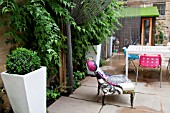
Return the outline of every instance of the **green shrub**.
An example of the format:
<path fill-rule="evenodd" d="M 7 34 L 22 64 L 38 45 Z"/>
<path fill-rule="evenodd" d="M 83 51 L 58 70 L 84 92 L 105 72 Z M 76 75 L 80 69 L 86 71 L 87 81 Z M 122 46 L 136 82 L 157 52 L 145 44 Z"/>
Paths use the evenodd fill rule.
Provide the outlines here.
<path fill-rule="evenodd" d="M 40 63 L 40 58 L 38 57 L 36 52 L 29 50 L 25 48 L 18 48 L 15 50 L 11 52 L 13 53 L 9 54 L 8 55 L 6 61 L 6 65 L 7 73 L 18 74 L 23 75 L 21 74 L 26 74 L 35 70 L 39 68 L 40 68 L 41 62 Z"/>
<path fill-rule="evenodd" d="M 85 78 L 85 72 L 81 72 L 77 70 L 76 72 L 73 72 L 74 78 L 77 78 L 77 80 L 81 80 Z"/>
<path fill-rule="evenodd" d="M 106 60 L 102 59 L 100 59 L 100 63 L 99 66 L 102 66 L 106 64 Z"/>
<path fill-rule="evenodd" d="M 80 80 L 84 79 L 85 77 L 85 72 L 81 72 L 77 70 L 76 72 L 73 72 L 73 89 L 76 89 L 81 85 Z"/>
<path fill-rule="evenodd" d="M 60 91 L 58 90 L 48 89 L 48 87 L 46 91 L 47 101 L 53 100 L 51 101 L 55 101 L 59 96 L 60 98 Z"/>

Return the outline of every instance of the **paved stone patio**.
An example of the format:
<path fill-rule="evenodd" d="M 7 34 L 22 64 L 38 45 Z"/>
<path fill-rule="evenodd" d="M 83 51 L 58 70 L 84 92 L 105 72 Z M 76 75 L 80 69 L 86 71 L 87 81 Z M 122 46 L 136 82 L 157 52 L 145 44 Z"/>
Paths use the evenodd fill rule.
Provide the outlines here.
<path fill-rule="evenodd" d="M 87 76 L 84 80 L 81 81 L 81 86 L 74 91 L 69 97 L 65 97 L 63 96 L 61 97 L 55 102 L 50 106 L 48 108 L 49 113 L 170 113 L 170 93 L 169 95 L 170 89 L 170 79 L 166 79 L 168 78 L 165 73 L 166 64 L 164 63 L 163 79 L 162 88 L 160 88 L 160 84 L 156 78 L 159 74 L 159 70 L 146 70 L 143 72 L 143 76 L 140 76 L 137 85 L 135 85 L 135 93 L 134 104 L 134 108 L 131 108 L 130 103 L 130 95 L 107 95 L 105 101 L 106 105 L 102 106 L 101 102 L 102 96 L 102 92 L 101 94 L 97 96 L 97 82 L 96 78 L 91 76 Z M 107 60 L 106 65 L 101 67 L 102 69 L 103 70 L 111 74 L 119 74 L 124 72 L 123 65 L 124 67 L 125 62 L 123 57 L 118 57 L 114 56 L 108 59 Z M 129 72 L 129 79 L 131 79 L 134 84 L 135 84 L 135 73 L 133 72 Z"/>

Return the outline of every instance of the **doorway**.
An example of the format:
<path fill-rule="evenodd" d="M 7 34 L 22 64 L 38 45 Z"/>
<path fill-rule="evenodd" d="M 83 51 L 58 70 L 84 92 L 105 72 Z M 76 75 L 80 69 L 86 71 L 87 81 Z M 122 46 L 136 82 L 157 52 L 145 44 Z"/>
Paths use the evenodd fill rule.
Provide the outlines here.
<path fill-rule="evenodd" d="M 152 18 L 142 18 L 142 27 L 141 40 L 141 45 L 150 45 L 151 47 L 152 43 Z"/>

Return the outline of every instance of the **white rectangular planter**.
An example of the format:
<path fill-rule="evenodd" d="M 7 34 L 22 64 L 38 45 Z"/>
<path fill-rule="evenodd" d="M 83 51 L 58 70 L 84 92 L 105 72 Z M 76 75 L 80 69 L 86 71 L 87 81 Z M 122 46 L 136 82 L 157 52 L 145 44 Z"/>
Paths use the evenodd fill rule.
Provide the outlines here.
<path fill-rule="evenodd" d="M 41 67 L 41 68 L 29 73 L 24 75 L 10 74 L 3 72 L 1 74 L 4 85 L 13 110 L 14 112 L 15 113 L 46 113 L 46 75 L 47 75 L 46 71 L 46 67 Z"/>
<path fill-rule="evenodd" d="M 112 45 L 113 47 L 112 43 L 113 45 L 113 40 L 116 38 L 112 36 L 108 38 L 107 43 L 107 58 L 112 56 Z"/>

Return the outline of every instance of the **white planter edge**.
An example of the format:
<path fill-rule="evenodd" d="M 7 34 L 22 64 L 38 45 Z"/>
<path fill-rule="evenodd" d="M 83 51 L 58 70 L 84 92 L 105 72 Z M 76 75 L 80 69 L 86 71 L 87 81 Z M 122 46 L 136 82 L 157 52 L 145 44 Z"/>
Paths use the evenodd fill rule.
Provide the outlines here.
<path fill-rule="evenodd" d="M 46 71 L 46 67 L 42 66 L 42 67 L 34 71 L 24 75 L 11 74 L 4 72 L 1 73 L 1 76 L 9 99 L 14 113 L 46 113 L 46 77 L 47 73 Z"/>

